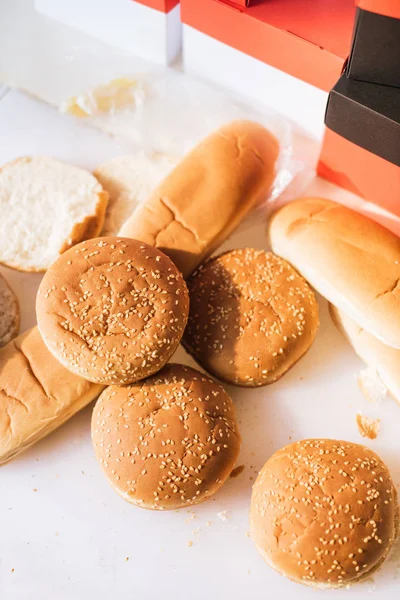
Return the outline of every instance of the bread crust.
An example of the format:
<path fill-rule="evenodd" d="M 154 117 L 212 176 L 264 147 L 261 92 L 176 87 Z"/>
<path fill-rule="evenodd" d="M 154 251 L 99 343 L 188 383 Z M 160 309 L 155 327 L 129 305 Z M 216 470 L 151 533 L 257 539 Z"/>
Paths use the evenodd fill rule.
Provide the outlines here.
<path fill-rule="evenodd" d="M 287 204 L 274 215 L 269 224 L 269 235 L 273 251 L 287 260 L 300 272 L 319 293 L 353 319 L 363 328 L 387 345 L 400 349 L 400 238 L 374 221 L 350 209 L 329 200 L 318 198 L 303 198 Z"/>
<path fill-rule="evenodd" d="M 91 383 L 65 370 L 47 349 L 40 335 L 38 328 L 34 327 L 9 343 L 0 350 L 0 464 L 3 464 L 54 430 L 96 398 L 103 389 L 101 385 Z"/>
<path fill-rule="evenodd" d="M 170 257 L 185 277 L 189 276 L 200 263 L 213 252 L 236 227 L 248 211 L 259 201 L 266 197 L 275 175 L 275 166 L 279 151 L 279 145 L 275 137 L 260 124 L 249 121 L 236 121 L 223 127 L 206 138 L 190 152 L 184 158 L 159 185 L 147 201 L 137 208 L 120 230 L 120 235 L 134 238 L 158 247 Z"/>
<path fill-rule="evenodd" d="M 253 487 L 250 515 L 251 534 L 257 548 L 268 564 L 282 574 L 300 583 L 314 587 L 339 587 L 360 581 L 379 567 L 386 557 L 398 534 L 399 520 L 397 492 L 388 468 L 380 458 L 370 449 L 354 443 L 327 439 L 310 439 L 291 444 L 276 452 L 264 465 Z"/>
<path fill-rule="evenodd" d="M 357 354 L 366 364 L 375 369 L 380 379 L 398 403 L 400 404 L 400 375 L 399 371 L 400 359 L 400 350 L 386 345 L 372 335 L 344 313 L 331 304 L 329 306 L 330 314 L 335 325 L 351 345 Z"/>
<path fill-rule="evenodd" d="M 76 224 L 71 234 L 70 240 L 63 245 L 60 250 L 60 254 L 64 253 L 65 251 L 79 243 L 99 236 L 103 228 L 109 195 L 105 190 L 98 193 L 98 201 L 96 207 L 95 214 L 88 216 L 81 222 Z"/>
<path fill-rule="evenodd" d="M 240 450 L 240 439 L 233 402 L 224 389 L 209 377 L 189 367 L 168 363 L 156 375 L 129 386 L 111 386 L 104 391 L 95 406 L 92 419 L 92 439 L 96 455 L 111 486 L 123 499 L 140 507 L 155 510 L 169 510 L 186 507 L 204 501 L 218 490 L 231 472 Z"/>
<path fill-rule="evenodd" d="M 162 252 L 142 242 L 125 238 L 103 237 L 83 242 L 67 251 L 52 265 L 43 278 L 38 291 L 36 309 L 39 328 L 45 343 L 54 356 L 69 370 L 96 383 L 121 385 L 134 382 L 159 370 L 170 358 L 179 344 L 187 321 L 189 306 L 187 287 L 177 268 Z"/>
<path fill-rule="evenodd" d="M 186 350 L 204 369 L 223 381 L 245 387 L 256 387 L 273 383 L 297 362 L 311 346 L 319 326 L 318 306 L 313 292 L 304 279 L 283 259 L 265 251 L 247 248 L 226 252 L 210 259 L 198 268 L 188 280 L 190 303 L 189 319 L 182 342 Z"/>

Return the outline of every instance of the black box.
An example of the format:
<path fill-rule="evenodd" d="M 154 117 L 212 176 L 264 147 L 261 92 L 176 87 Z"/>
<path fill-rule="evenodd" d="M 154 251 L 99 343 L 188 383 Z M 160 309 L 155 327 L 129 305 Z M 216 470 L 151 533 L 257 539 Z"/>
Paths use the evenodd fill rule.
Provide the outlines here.
<path fill-rule="evenodd" d="M 400 167 L 400 89 L 392 87 L 350 80 L 343 74 L 330 93 L 326 110 L 325 123 L 328 128 L 350 141 Z"/>
<path fill-rule="evenodd" d="M 374 203 L 395 214 L 400 216 L 400 88 L 353 80 L 348 78 L 343 74 L 330 93 L 325 118 L 325 133 L 317 168 L 318 175 Z"/>
<path fill-rule="evenodd" d="M 351 52 L 346 67 L 347 78 L 373 83 L 391 86 L 400 87 L 400 19 L 386 16 L 358 8 L 353 36 Z"/>

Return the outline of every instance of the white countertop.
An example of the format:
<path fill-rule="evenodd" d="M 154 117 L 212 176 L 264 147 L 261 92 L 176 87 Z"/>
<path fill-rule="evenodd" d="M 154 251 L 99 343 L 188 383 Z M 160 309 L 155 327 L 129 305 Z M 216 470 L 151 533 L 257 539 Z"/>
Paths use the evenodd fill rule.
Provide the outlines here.
<path fill-rule="evenodd" d="M 121 600 L 166 598 L 199 600 L 229 597 L 233 600 L 279 595 L 284 598 L 313 599 L 329 596 L 331 592 L 318 592 L 292 583 L 273 572 L 261 559 L 248 536 L 248 515 L 251 486 L 258 470 L 273 451 L 293 440 L 308 437 L 330 437 L 363 442 L 356 428 L 355 416 L 358 410 L 381 419 L 381 432 L 377 440 L 366 442 L 388 462 L 398 486 L 400 482 L 400 407 L 389 397 L 380 408 L 367 403 L 357 386 L 357 375 L 362 365 L 331 323 L 325 300 L 320 300 L 321 327 L 312 349 L 291 371 L 275 384 L 255 390 L 228 387 L 237 407 L 243 443 L 238 465 L 246 465 L 243 473 L 235 479 L 230 479 L 211 500 L 190 510 L 161 513 L 145 511 L 127 504 L 112 491 L 95 460 L 90 440 L 90 406 L 56 432 L 0 469 L 0 598 L 6 600 L 83 600 L 94 597 L 98 600 L 109 600 L 110 593 Z M 49 153 L 89 168 L 114 155 L 126 151 L 126 144 L 58 115 L 54 110 L 15 92 L 10 92 L 0 101 L 0 163 L 25 153 Z M 373 580 L 333 594 L 361 600 L 368 593 L 377 598 L 393 599 L 398 596 L 400 560 L 389 561 Z M 1 269 L 19 295 L 22 309 L 22 330 L 34 324 L 34 295 L 41 276 Z M 224 246 L 230 248 L 248 245 L 267 248 L 264 223 L 254 218 L 242 226 Z M 315 191 L 344 199 L 351 197 L 321 181 L 313 180 L 310 185 Z M 174 359 L 191 363 L 180 348 Z"/>

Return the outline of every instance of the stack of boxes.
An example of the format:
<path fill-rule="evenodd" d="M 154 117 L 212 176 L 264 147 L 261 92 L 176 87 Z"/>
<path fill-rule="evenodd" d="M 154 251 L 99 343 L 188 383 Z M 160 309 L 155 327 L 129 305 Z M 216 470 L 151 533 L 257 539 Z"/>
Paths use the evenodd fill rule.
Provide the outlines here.
<path fill-rule="evenodd" d="M 185 71 L 205 78 L 245 96 L 261 106 L 275 110 L 287 118 L 303 126 L 310 133 L 320 138 L 323 132 L 323 121 L 329 91 L 340 76 L 350 45 L 355 13 L 354 0 L 181 0 L 181 15 L 183 26 L 183 55 Z"/>
<path fill-rule="evenodd" d="M 317 171 L 320 175 L 400 216 L 400 0 L 357 0 L 358 5 L 350 55 L 342 75 L 330 93 L 325 117 L 326 131 Z"/>
<path fill-rule="evenodd" d="M 35 0 L 35 7 L 43 13 L 122 49 L 168 65 L 180 53 L 182 28 L 184 69 L 242 94 L 260 106 L 270 108 L 301 125 L 319 138 L 325 134 L 317 170 L 321 176 L 395 213 L 400 215 L 400 0 L 103 0 Z"/>

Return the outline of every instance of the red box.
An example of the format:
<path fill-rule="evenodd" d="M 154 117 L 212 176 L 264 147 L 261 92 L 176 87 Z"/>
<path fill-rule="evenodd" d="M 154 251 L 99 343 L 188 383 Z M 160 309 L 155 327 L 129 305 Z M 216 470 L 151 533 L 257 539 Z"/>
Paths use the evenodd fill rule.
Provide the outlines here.
<path fill-rule="evenodd" d="M 325 134 L 317 170 L 319 175 L 339 186 L 350 191 L 367 200 L 374 202 L 392 213 L 400 215 L 400 167 L 368 151 L 327 128 Z"/>
<path fill-rule="evenodd" d="M 330 90 L 339 77 L 350 48 L 355 12 L 354 0 L 255 0 L 247 3 L 243 0 L 181 0 L 181 14 L 182 22 L 224 43 L 314 86 L 326 91 Z"/>
<path fill-rule="evenodd" d="M 356 0 L 356 5 L 361 9 L 380 14 L 386 16 L 395 18 L 400 19 L 400 0 Z"/>
<path fill-rule="evenodd" d="M 400 215 L 400 88 L 352 80 L 343 74 L 330 93 L 325 119 L 326 129 L 323 144 L 317 169 L 319 175 L 348 190 L 378 205 L 395 214 Z"/>
<path fill-rule="evenodd" d="M 170 12 L 178 3 L 179 5 L 179 0 L 131 0 L 138 3 L 160 11 L 166 13 Z"/>

